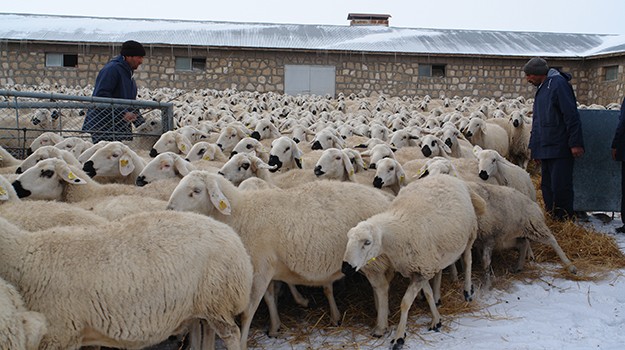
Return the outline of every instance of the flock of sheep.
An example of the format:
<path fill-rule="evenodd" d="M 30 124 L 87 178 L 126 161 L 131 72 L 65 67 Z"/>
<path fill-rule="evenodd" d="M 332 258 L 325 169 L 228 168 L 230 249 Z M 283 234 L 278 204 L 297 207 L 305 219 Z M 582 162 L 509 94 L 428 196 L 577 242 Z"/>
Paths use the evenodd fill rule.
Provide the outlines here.
<path fill-rule="evenodd" d="M 518 248 L 517 271 L 532 253 L 529 240 L 551 245 L 571 274 L 577 272 L 548 228 L 527 170 L 532 101 L 523 99 L 494 99 L 369 96 L 297 96 L 252 92 L 160 89 L 140 91 L 140 98 L 174 102 L 176 129 L 162 134 L 147 149 L 131 141 L 90 143 L 88 137 L 65 137 L 45 131 L 30 143 L 29 157 L 17 159 L 0 146 L 0 349 L 77 349 L 84 345 L 137 349 L 160 343 L 172 335 L 187 335 L 192 349 L 214 349 L 216 334 L 228 349 L 246 349 L 252 319 L 262 299 L 270 314 L 269 336 L 277 336 L 281 325 L 275 282 L 286 282 L 296 302 L 305 307 L 310 302 L 297 291 L 297 285 L 322 287 L 330 308 L 330 322 L 337 326 L 342 319 L 333 294 L 333 282 L 358 271 L 371 283 L 377 319 L 372 335 L 381 336 L 389 331 L 389 283 L 397 273 L 410 281 L 402 301 L 400 320 L 392 338 L 393 350 L 403 347 L 409 310 L 419 292 L 423 291 L 432 315 L 431 330 L 440 329 L 441 271 L 449 267 L 452 278 L 462 279 L 464 299 L 474 299 L 473 256 L 481 257 L 479 267 L 485 271 L 484 289 L 491 285 L 491 255 L 494 250 Z M 158 128 L 159 119 L 149 117 L 147 123 Z M 69 94 L 84 95 L 86 90 L 66 90 Z M 458 277 L 456 262 L 461 260 L 462 276 Z"/>

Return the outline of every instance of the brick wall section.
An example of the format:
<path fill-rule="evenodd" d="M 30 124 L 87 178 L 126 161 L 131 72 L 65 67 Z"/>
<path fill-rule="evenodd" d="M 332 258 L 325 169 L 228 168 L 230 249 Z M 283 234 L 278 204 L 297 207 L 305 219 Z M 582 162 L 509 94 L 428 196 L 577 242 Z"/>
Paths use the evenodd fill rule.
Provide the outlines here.
<path fill-rule="evenodd" d="M 396 54 L 378 54 L 347 52 L 264 51 L 234 48 L 229 49 L 147 46 L 148 56 L 135 75 L 138 85 L 153 89 L 163 87 L 190 89 L 212 88 L 220 90 L 232 88 L 242 91 L 284 92 L 284 66 L 288 64 L 327 65 L 336 67 L 336 92 L 345 94 L 374 91 L 394 96 L 428 94 L 434 97 L 472 96 L 478 98 L 533 96 L 535 88 L 526 82 L 521 68 L 528 58 L 500 57 L 420 56 Z M 98 70 L 119 51 L 119 46 L 102 46 L 90 44 L 53 44 L 0 42 L 0 86 L 5 87 L 15 84 L 38 85 L 43 83 L 70 87 L 93 85 Z M 625 54 L 619 56 L 593 59 L 549 60 L 551 66 L 561 67 L 575 76 L 572 82 L 580 104 L 605 104 L 622 101 L 625 91 Z M 45 67 L 45 52 L 78 54 L 78 68 Z M 202 71 L 184 72 L 175 70 L 175 56 L 190 57 L 206 57 L 206 69 Z M 418 77 L 418 68 L 420 64 L 444 64 L 446 69 L 446 77 Z M 605 82 L 603 67 L 619 65 L 618 80 Z"/>

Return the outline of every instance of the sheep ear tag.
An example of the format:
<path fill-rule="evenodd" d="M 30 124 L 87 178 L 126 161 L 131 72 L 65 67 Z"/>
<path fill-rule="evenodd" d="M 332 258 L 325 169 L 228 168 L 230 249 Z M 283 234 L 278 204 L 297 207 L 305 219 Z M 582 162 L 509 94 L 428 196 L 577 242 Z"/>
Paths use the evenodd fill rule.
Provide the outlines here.
<path fill-rule="evenodd" d="M 69 183 L 73 184 L 77 184 L 81 185 L 82 184 L 86 184 L 86 181 L 81 178 L 77 176 L 76 176 L 73 172 L 70 171 L 66 172 L 61 172 L 62 179 Z"/>
<path fill-rule="evenodd" d="M 128 156 L 125 155 L 120 158 L 119 163 L 120 172 L 122 176 L 127 176 L 133 172 L 135 168 L 134 164 Z"/>
<path fill-rule="evenodd" d="M 0 185 L 0 200 L 7 200 L 9 199 L 8 192 L 4 187 Z"/>
<path fill-rule="evenodd" d="M 210 199 L 215 208 L 219 210 L 222 214 L 226 215 L 230 215 L 231 213 L 231 209 L 230 204 L 227 198 L 221 193 L 215 193 L 211 192 L 210 195 Z"/>

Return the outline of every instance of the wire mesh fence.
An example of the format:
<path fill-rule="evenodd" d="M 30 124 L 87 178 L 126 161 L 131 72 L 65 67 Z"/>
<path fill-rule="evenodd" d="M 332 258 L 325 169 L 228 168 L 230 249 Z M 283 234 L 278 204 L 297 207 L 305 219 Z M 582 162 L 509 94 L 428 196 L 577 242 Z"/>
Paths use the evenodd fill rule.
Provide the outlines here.
<path fill-rule="evenodd" d="M 173 129 L 173 104 L 160 102 L 90 97 L 48 93 L 0 90 L 0 145 L 16 157 L 22 159 L 27 156 L 30 144 L 39 136 L 45 132 L 57 133 L 64 137 L 79 137 L 95 143 L 100 140 L 130 142 L 135 148 L 149 150 L 162 133 Z M 133 113 L 134 123 L 124 119 L 128 113 Z M 90 121 L 85 124 L 85 117 Z"/>

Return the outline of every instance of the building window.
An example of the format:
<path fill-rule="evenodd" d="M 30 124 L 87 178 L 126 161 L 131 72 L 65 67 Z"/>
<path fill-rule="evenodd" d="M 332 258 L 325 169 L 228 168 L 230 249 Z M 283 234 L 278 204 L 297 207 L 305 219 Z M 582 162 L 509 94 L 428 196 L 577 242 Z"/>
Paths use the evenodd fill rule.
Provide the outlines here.
<path fill-rule="evenodd" d="M 608 67 L 604 67 L 604 80 L 607 81 L 616 81 L 618 77 L 618 66 L 606 66 Z"/>
<path fill-rule="evenodd" d="M 74 68 L 78 66 L 78 54 L 70 54 L 50 53 L 46 53 L 46 67 L 70 67 Z"/>
<path fill-rule="evenodd" d="M 176 57 L 175 65 L 175 69 L 180 71 L 184 71 L 205 70 L 206 66 L 206 58 L 198 58 L 180 57 Z"/>
<path fill-rule="evenodd" d="M 443 64 L 419 64 L 418 70 L 419 76 L 424 77 L 445 77 L 446 66 Z"/>

